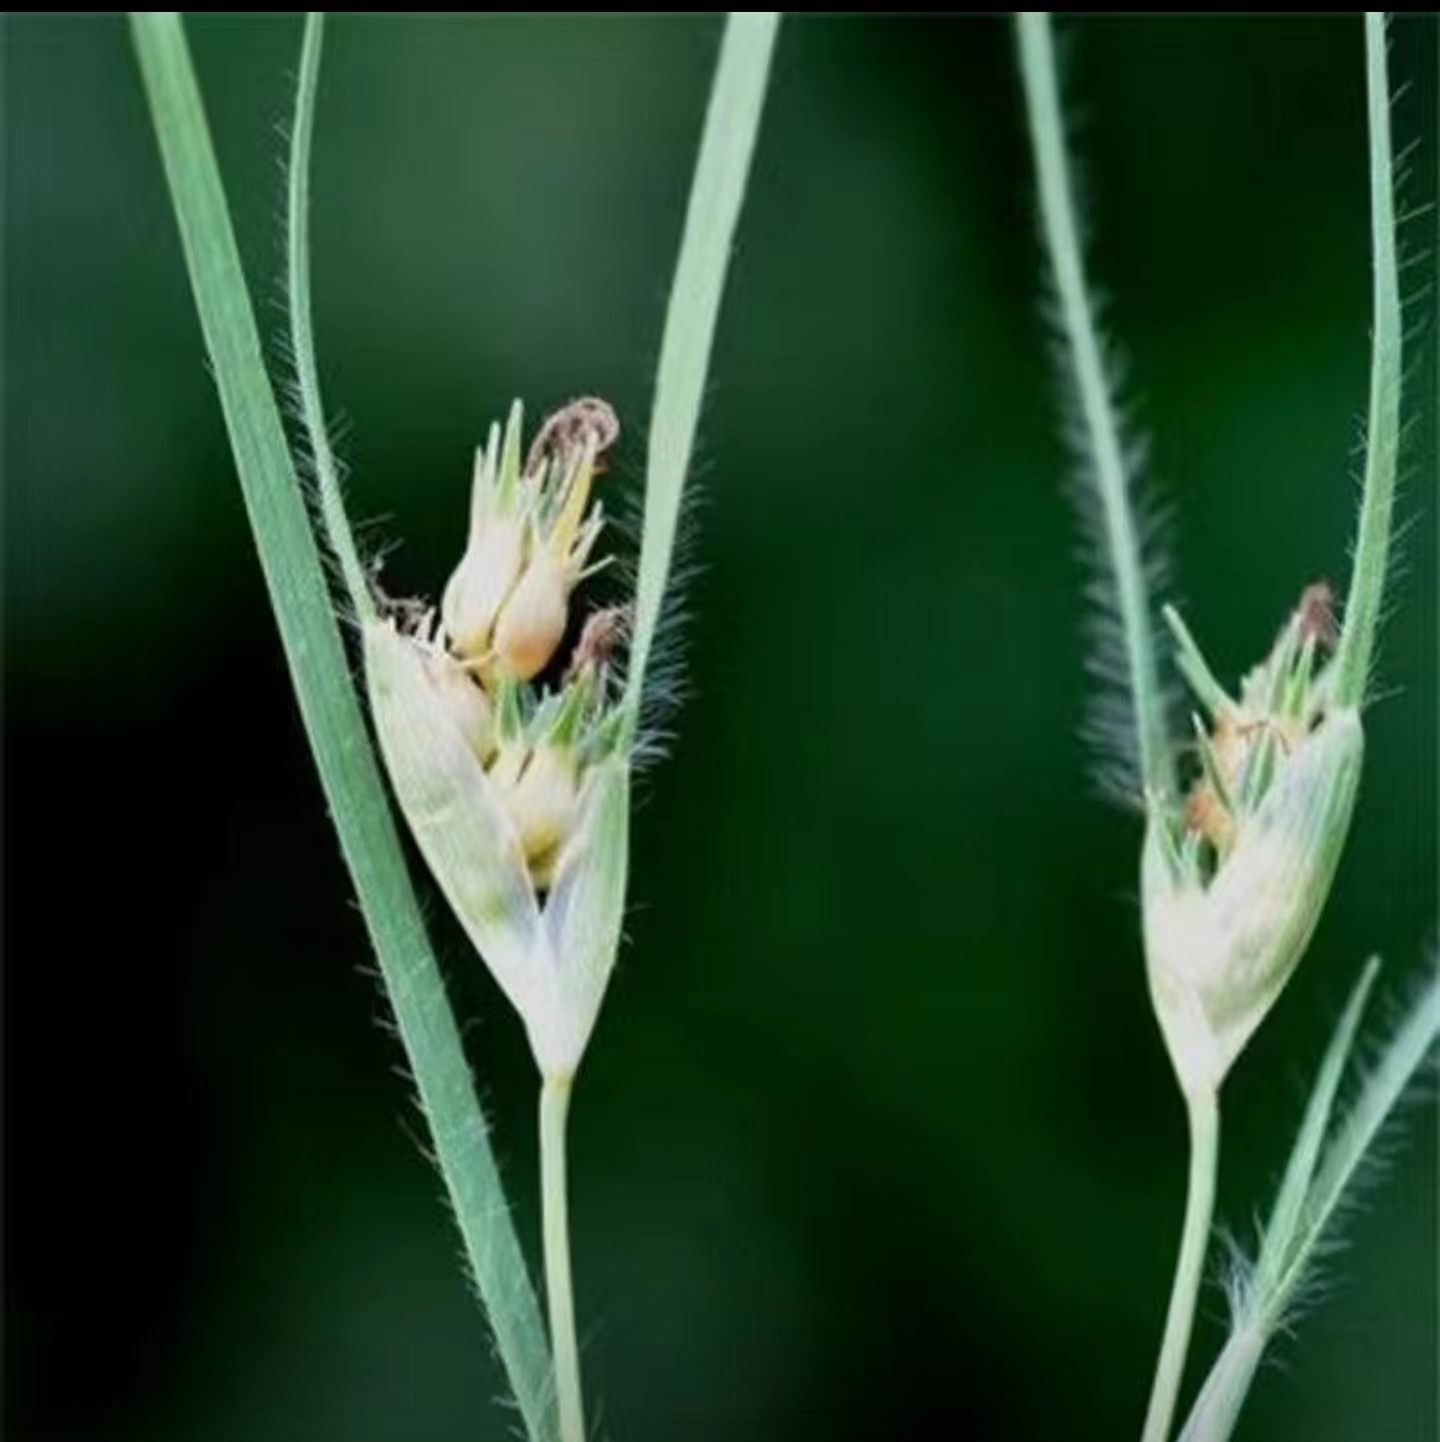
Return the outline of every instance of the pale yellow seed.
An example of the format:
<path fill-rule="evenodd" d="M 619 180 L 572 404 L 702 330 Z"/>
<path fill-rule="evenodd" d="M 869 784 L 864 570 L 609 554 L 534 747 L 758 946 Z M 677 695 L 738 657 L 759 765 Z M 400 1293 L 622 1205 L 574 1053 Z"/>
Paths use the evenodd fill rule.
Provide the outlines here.
<path fill-rule="evenodd" d="M 501 516 L 487 520 L 472 538 L 443 595 L 442 620 L 454 651 L 464 660 L 479 660 L 487 654 L 497 614 L 515 585 L 525 561 L 526 537 L 522 520 Z"/>
<path fill-rule="evenodd" d="M 566 628 L 568 588 L 564 565 L 546 548 L 535 553 L 521 578 L 501 610 L 495 628 L 493 647 L 495 664 L 504 674 L 518 680 L 530 680 L 547 666 L 558 650 Z"/>
<path fill-rule="evenodd" d="M 552 876 L 554 863 L 561 849 L 573 833 L 579 818 L 579 771 L 574 755 L 568 749 L 542 744 L 535 749 L 518 782 L 504 793 L 504 806 L 514 826 L 537 886 L 547 886 Z"/>
<path fill-rule="evenodd" d="M 443 705 L 459 729 L 467 744 L 482 766 L 487 764 L 495 753 L 497 745 L 494 709 L 484 690 L 461 664 L 445 652 L 437 652 L 427 658 L 426 671 Z"/>

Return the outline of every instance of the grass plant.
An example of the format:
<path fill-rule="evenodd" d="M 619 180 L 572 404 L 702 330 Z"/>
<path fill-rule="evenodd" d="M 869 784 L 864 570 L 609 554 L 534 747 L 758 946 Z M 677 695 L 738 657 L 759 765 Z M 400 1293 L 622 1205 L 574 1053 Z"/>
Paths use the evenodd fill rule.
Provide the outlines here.
<path fill-rule="evenodd" d="M 1102 673 L 1123 678 L 1123 724 L 1101 732 L 1104 764 L 1145 817 L 1141 870 L 1143 934 L 1151 998 L 1186 1105 L 1190 1146 L 1189 1180 L 1176 1270 L 1142 1433 L 1144 1442 L 1163 1442 L 1171 1436 L 1210 1239 L 1219 1156 L 1221 1083 L 1297 969 L 1319 922 L 1345 846 L 1363 769 L 1364 724 L 1387 575 L 1401 434 L 1402 332 L 1384 17 L 1371 13 L 1365 20 L 1374 293 L 1370 390 L 1363 491 L 1349 590 L 1338 629 L 1327 587 L 1307 586 L 1265 656 L 1233 694 L 1217 679 L 1181 616 L 1167 605 L 1160 627 L 1154 605 L 1164 569 L 1146 550 L 1137 494 L 1139 450 L 1124 433 L 1084 262 L 1049 16 L 1030 12 L 1017 19 L 1020 61 L 1081 472 L 1078 490 L 1109 606 L 1102 620 Z M 1254 1266 L 1239 1268 L 1232 1290 L 1232 1334 L 1183 1434 L 1191 1442 L 1229 1437 L 1263 1348 L 1289 1310 L 1326 1229 L 1376 1133 L 1426 1056 L 1440 1027 L 1440 992 L 1432 975 L 1375 1061 L 1348 1113 L 1327 1133 L 1334 1098 L 1375 972 L 1367 966 L 1326 1057 Z M 1184 676 L 1198 707 L 1186 740 L 1172 733 L 1164 681 L 1168 662 Z M 1159 640 L 1168 630 L 1174 649 L 1162 653 Z"/>
<path fill-rule="evenodd" d="M 471 533 L 436 620 L 381 595 L 355 542 L 325 421 L 312 317 L 308 232 L 311 152 L 323 33 L 318 13 L 306 21 L 291 146 L 287 237 L 293 384 L 304 444 L 292 452 L 264 357 L 181 20 L 174 14 L 135 14 L 132 32 L 245 501 L 301 714 L 366 922 L 473 1279 L 531 1442 L 583 1442 L 585 1430 L 569 1252 L 564 1138 L 570 1091 L 612 969 L 624 915 L 631 760 L 643 743 L 647 672 L 664 607 L 680 508 L 731 247 L 759 123 L 778 17 L 758 12 L 730 16 L 721 47 L 665 322 L 649 440 L 642 537 L 633 612 L 588 625 L 558 686 L 531 685 L 553 663 L 602 518 L 585 510 L 591 481 L 614 422 L 606 407 L 566 408 L 522 465 L 520 406 L 477 454 Z M 335 559 L 346 614 L 359 629 L 368 701 L 394 795 L 441 889 L 525 1024 L 541 1075 L 541 1157 L 549 1343 L 505 1198 L 460 1037 L 424 927 L 324 573 L 326 551 Z M 304 479 L 312 479 L 319 540 L 308 515 Z M 622 631 L 628 635 L 628 664 L 614 655 Z"/>

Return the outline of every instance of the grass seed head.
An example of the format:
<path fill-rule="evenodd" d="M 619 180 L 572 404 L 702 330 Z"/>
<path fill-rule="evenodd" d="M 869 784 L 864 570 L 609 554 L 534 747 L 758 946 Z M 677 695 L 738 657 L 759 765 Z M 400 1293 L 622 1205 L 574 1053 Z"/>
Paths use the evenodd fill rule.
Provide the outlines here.
<path fill-rule="evenodd" d="M 1331 708 L 1328 652 L 1334 641 L 1327 586 L 1310 586 L 1278 635 L 1267 659 L 1247 674 L 1235 699 L 1224 693 L 1178 617 L 1172 622 L 1180 647 L 1180 664 L 1209 713 L 1208 723 L 1197 715 L 1197 772 L 1182 807 L 1150 806 L 1142 862 L 1143 921 L 1152 999 L 1182 1086 L 1189 1092 L 1217 1086 L 1287 983 L 1310 941 L 1331 888 L 1354 808 L 1363 756 L 1363 728 L 1356 708 Z"/>
<path fill-rule="evenodd" d="M 568 624 L 569 601 L 602 528 L 598 511 L 587 514 L 599 445 L 613 443 L 618 429 L 608 405 L 590 400 L 567 407 L 543 427 L 524 470 L 519 466 L 521 411 L 517 402 L 502 436 L 497 426 L 477 459 L 467 551 L 447 586 L 438 622 L 429 611 L 397 608 L 364 625 L 365 673 L 379 740 L 396 796 L 427 863 L 465 929 L 525 1022 L 537 1063 L 546 1075 L 572 1075 L 594 1023 L 618 944 L 627 864 L 629 759 L 623 748 L 610 662 L 626 631 L 624 611 L 603 610 L 590 617 L 557 684 L 537 684 L 559 653 Z"/>
<path fill-rule="evenodd" d="M 466 548 L 443 594 L 442 617 L 452 651 L 482 674 L 529 682 L 555 658 L 567 628 L 569 595 L 582 576 L 604 523 L 598 506 L 587 515 L 593 478 L 599 473 L 601 452 L 618 437 L 618 421 L 606 403 L 588 397 L 562 408 L 544 424 L 522 469 L 519 452 L 524 411 L 517 400 L 502 431 L 492 426 L 489 442 L 477 452 L 472 483 L 470 524 Z"/>

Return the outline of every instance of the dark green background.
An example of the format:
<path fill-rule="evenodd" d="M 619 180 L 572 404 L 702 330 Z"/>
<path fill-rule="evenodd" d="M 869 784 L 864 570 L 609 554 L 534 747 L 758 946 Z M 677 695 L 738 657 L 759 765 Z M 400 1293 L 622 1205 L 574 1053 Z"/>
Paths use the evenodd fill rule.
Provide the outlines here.
<path fill-rule="evenodd" d="M 686 704 L 668 764 L 651 775 L 635 832 L 631 929 L 573 1110 L 573 1213 L 587 1385 L 603 1431 L 625 1439 L 1123 1438 L 1137 1434 L 1176 1243 L 1184 1172 L 1183 1116 L 1146 998 L 1135 911 L 1137 824 L 1094 799 L 1082 744 L 1081 578 L 1041 319 L 1031 177 L 1009 31 L 1002 20 L 789 19 L 784 25 L 701 427 Z M 124 26 L 117 18 L 18 19 L 5 24 L 5 576 L 6 1392 L 11 1436 L 28 1439 L 476 1439 L 508 1436 L 499 1385 L 419 1132 L 289 690 L 245 523 Z M 315 173 L 316 316 L 328 397 L 348 417 L 353 509 L 391 541 L 396 589 L 437 591 L 459 552 L 471 447 L 517 393 L 539 410 L 583 391 L 611 397 L 628 427 L 609 487 L 638 486 L 650 385 L 718 26 L 716 19 L 338 18 L 322 77 Z M 1065 28 L 1096 246 L 1158 492 L 1177 509 L 1179 595 L 1227 677 L 1256 660 L 1306 581 L 1344 577 L 1370 320 L 1362 27 L 1356 18 L 1079 22 Z M 1324 1038 L 1366 953 L 1383 951 L 1391 989 L 1420 967 L 1436 913 L 1436 467 L 1433 362 L 1417 370 L 1405 581 L 1387 630 L 1362 803 L 1331 905 L 1306 963 L 1228 1085 L 1219 1215 L 1243 1239 L 1275 1180 Z M 1355 1218 L 1325 1297 L 1257 1383 L 1240 1437 L 1425 1442 L 1437 1433 L 1436 1119 L 1427 1105 Z M 278 337 L 279 159 L 300 35 L 295 19 L 193 21 L 195 56 L 264 327 Z M 428 888 L 425 892 L 528 1247 L 537 1241 L 532 1071 L 516 1021 Z M 1397 24 L 1398 138 L 1421 137 L 1411 201 L 1431 199 L 1436 165 L 1434 18 Z M 1205 1297 L 1196 1356 L 1213 1354 L 1224 1302 Z M 1408 229 L 1417 250 L 1434 247 L 1433 215 Z"/>

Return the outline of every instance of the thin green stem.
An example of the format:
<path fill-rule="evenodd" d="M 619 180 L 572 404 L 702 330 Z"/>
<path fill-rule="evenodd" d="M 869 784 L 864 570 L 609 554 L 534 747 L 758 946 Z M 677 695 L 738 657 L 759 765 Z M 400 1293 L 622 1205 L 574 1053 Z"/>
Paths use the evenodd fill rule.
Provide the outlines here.
<path fill-rule="evenodd" d="M 264 363 L 261 345 L 182 23 L 176 14 L 132 15 L 132 33 L 180 231 L 182 244 L 248 514 L 304 726 L 375 953 L 468 1260 L 529 1435 L 536 1442 L 556 1437 L 550 1365 L 539 1309 L 510 1218 L 480 1106 L 436 961 L 431 952 L 376 761 L 354 690 L 323 568 Z"/>
<path fill-rule="evenodd" d="M 1144 1442 L 1165 1442 L 1170 1434 L 1185 1367 L 1196 1304 L 1203 1273 L 1213 1212 L 1219 1151 L 1219 1111 L 1217 1095 L 1207 1092 L 1187 1099 L 1190 1151 L 1186 1206 L 1179 1252 L 1161 1347 L 1142 1436 Z"/>
<path fill-rule="evenodd" d="M 1047 13 L 1029 12 L 1018 15 L 1021 66 L 1037 172 L 1044 229 L 1089 448 L 1091 467 L 1102 510 L 1109 563 L 1113 572 L 1123 633 L 1143 788 L 1146 795 L 1170 800 L 1176 793 L 1173 761 L 1167 737 L 1148 595 L 1136 523 L 1132 512 L 1122 443 L 1088 290 L 1067 159 L 1050 21 Z"/>
<path fill-rule="evenodd" d="M 1368 683 L 1383 602 L 1398 464 L 1402 381 L 1402 321 L 1399 294 L 1393 187 L 1394 183 L 1384 14 L 1370 11 L 1365 18 L 1368 99 L 1373 276 L 1372 357 L 1363 498 L 1355 548 L 1351 582 L 1344 614 L 1344 627 L 1335 663 L 1335 704 L 1342 707 L 1360 705 Z"/>
<path fill-rule="evenodd" d="M 328 437 L 316 359 L 311 300 L 309 226 L 309 189 L 316 95 L 322 50 L 324 13 L 310 11 L 306 21 L 298 80 L 289 169 L 287 245 L 290 330 L 302 415 L 313 463 L 320 509 L 327 539 L 337 559 L 355 613 L 362 621 L 375 615 L 374 600 L 350 527 L 341 492 L 338 468 Z"/>
<path fill-rule="evenodd" d="M 663 607 L 683 492 L 733 240 L 761 115 L 779 17 L 775 12 L 732 12 L 728 18 L 708 107 L 662 339 L 648 445 L 642 549 L 639 563 L 630 667 L 624 700 L 627 732 L 632 739 L 638 726 L 645 674 Z"/>
<path fill-rule="evenodd" d="M 584 1442 L 585 1433 L 570 1254 L 566 1165 L 566 1127 L 571 1088 L 570 1077 L 546 1077 L 542 1084 L 540 1103 L 540 1142 L 545 1273 L 562 1442 Z"/>

